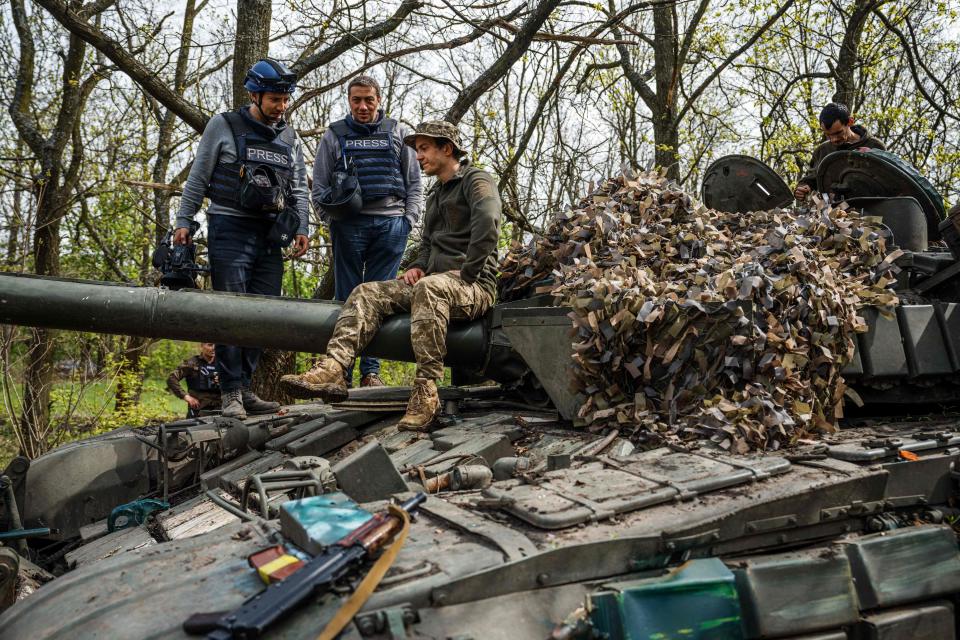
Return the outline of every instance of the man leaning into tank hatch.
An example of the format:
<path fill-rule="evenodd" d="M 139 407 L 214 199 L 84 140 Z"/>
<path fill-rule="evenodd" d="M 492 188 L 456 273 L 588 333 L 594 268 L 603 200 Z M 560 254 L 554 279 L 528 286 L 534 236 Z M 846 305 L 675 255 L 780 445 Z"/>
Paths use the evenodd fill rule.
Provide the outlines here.
<path fill-rule="evenodd" d="M 252 103 L 235 111 L 214 115 L 205 127 L 183 194 L 176 221 L 175 244 L 188 244 L 190 240 L 189 226 L 206 196 L 211 202 L 206 212 L 208 224 L 208 251 L 213 287 L 217 291 L 280 295 L 283 272 L 283 249 L 292 243 L 292 258 L 302 256 L 308 248 L 308 191 L 302 144 L 295 131 L 283 119 L 298 77 L 281 63 L 271 59 L 261 59 L 248 70 L 244 86 Z M 222 416 L 243 419 L 250 413 L 269 413 L 277 410 L 280 404 L 260 399 L 249 387 L 261 353 L 260 349 L 217 344 L 216 360 L 221 390 Z"/>
<path fill-rule="evenodd" d="M 484 170 L 471 166 L 463 149 L 457 128 L 449 122 L 435 121 L 419 124 L 413 134 L 405 137 L 404 142 L 416 150 L 416 157 L 424 174 L 438 178 L 427 195 L 422 235 L 418 256 L 408 269 L 394 280 L 362 283 L 347 298 L 326 349 L 326 353 L 314 368 L 303 375 L 284 375 L 280 382 L 290 394 L 302 398 L 321 398 L 328 402 L 337 402 L 348 398 L 345 374 L 356 355 L 370 342 L 387 316 L 410 311 L 411 341 L 417 364 L 415 384 L 405 413 L 398 426 L 401 430 L 420 431 L 428 429 L 440 407 L 436 381 L 442 378 L 449 320 L 468 320 L 480 317 L 492 306 L 495 294 L 499 232 L 502 205 L 495 180 Z"/>
<path fill-rule="evenodd" d="M 885 151 L 885 145 L 878 139 L 870 134 L 863 125 L 857 124 L 845 104 L 830 102 L 822 109 L 818 119 L 826 141 L 817 146 L 812 155 L 810 164 L 794 191 L 794 197 L 798 200 L 803 200 L 809 196 L 817 181 L 817 169 L 823 158 L 836 151 L 852 150 L 867 147 Z"/>

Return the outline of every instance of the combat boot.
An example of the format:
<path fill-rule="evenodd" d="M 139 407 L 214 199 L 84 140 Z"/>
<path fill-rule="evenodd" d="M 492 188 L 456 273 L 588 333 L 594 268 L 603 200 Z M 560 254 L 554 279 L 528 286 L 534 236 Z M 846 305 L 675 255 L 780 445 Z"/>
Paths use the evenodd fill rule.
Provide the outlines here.
<path fill-rule="evenodd" d="M 415 379 L 414 387 L 405 414 L 398 424 L 398 429 L 402 431 L 425 431 L 433 421 L 440 407 L 440 402 L 436 384 L 433 380 L 422 378 Z"/>
<path fill-rule="evenodd" d="M 250 389 L 242 389 L 242 403 L 244 408 L 248 413 L 253 415 L 274 413 L 279 409 L 280 403 L 272 401 L 267 401 L 262 399 Z"/>
<path fill-rule="evenodd" d="M 286 375 L 281 378 L 281 384 L 285 391 L 297 398 L 305 399 L 320 398 L 328 403 L 335 403 L 345 401 L 348 396 L 344 369 L 338 362 L 328 357 L 323 357 L 313 369 L 301 375 Z"/>
<path fill-rule="evenodd" d="M 384 382 L 381 378 L 378 373 L 370 373 L 365 375 L 361 378 L 360 385 L 362 387 L 379 387 L 386 386 Z"/>
<path fill-rule="evenodd" d="M 221 413 L 223 417 L 240 419 L 241 420 L 245 419 L 247 416 L 242 399 L 242 393 L 240 389 L 221 392 Z"/>

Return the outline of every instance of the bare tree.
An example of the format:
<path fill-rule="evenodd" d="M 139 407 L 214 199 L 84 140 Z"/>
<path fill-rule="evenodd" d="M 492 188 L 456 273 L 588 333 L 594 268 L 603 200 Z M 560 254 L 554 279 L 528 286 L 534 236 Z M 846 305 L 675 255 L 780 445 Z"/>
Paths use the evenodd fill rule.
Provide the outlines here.
<path fill-rule="evenodd" d="M 246 71 L 258 60 L 267 56 L 269 48 L 270 27 L 272 12 L 272 0 L 237 0 L 237 16 L 232 78 L 233 94 L 233 107 L 238 108 L 249 101 L 244 85 Z"/>
<path fill-rule="evenodd" d="M 60 0 L 34 0 L 45 9 L 79 41 L 92 45 L 102 53 L 154 98 L 176 114 L 198 132 L 202 131 L 209 117 L 182 95 L 177 94 L 174 88 L 168 85 L 162 77 L 142 63 L 121 43 L 108 36 L 94 24 L 88 21 L 89 16 L 83 11 L 78 11 L 76 6 Z"/>
<path fill-rule="evenodd" d="M 59 92 L 53 106 L 55 117 L 48 131 L 43 131 L 35 114 L 49 105 L 41 105 L 35 100 L 34 91 L 37 72 L 34 27 L 23 0 L 11 0 L 11 11 L 15 28 L 20 41 L 20 53 L 16 84 L 9 108 L 12 121 L 24 142 L 34 156 L 39 170 L 33 181 L 35 217 L 32 255 L 34 271 L 41 275 L 59 275 L 60 222 L 71 202 L 80 177 L 82 150 L 80 119 L 86 102 L 97 83 L 106 76 L 106 71 L 102 67 L 85 72 L 86 43 L 77 36 L 70 37 L 61 72 Z M 23 420 L 28 434 L 25 445 L 34 455 L 45 447 L 42 436 L 48 428 L 51 385 L 53 381 L 53 360 L 54 332 L 47 330 L 33 330 L 24 377 Z M 86 11 L 97 12 L 95 7 Z"/>
<path fill-rule="evenodd" d="M 809 160 L 810 149 L 823 137 L 814 116 L 828 100 L 843 101 L 893 151 L 920 168 L 945 195 L 955 194 L 958 163 L 955 159 L 956 140 L 948 123 L 958 117 L 957 91 L 960 56 L 956 51 L 947 8 L 920 2 L 898 3 L 857 0 L 830 3 L 829 12 L 822 12 L 820 3 L 804 0 L 798 2 L 787 24 L 773 28 L 751 53 L 751 62 L 738 66 L 744 79 L 739 88 L 760 106 L 757 147 L 752 151 L 790 178 L 798 178 Z"/>
<path fill-rule="evenodd" d="M 504 76 L 529 47 L 535 36 L 554 10 L 560 4 L 560 0 L 541 0 L 534 8 L 503 53 L 477 78 L 468 86 L 462 90 L 453 104 L 447 111 L 445 120 L 457 124 L 474 102 Z"/>
<path fill-rule="evenodd" d="M 99 50 L 147 93 L 182 119 L 197 132 L 202 132 L 209 117 L 167 83 L 163 78 L 128 52 L 122 44 L 88 21 L 82 12 L 77 12 L 62 0 L 35 0 L 69 31 Z M 237 40 L 234 55 L 240 54 L 246 59 L 233 64 L 233 98 L 235 104 L 243 104 L 245 94 L 242 90 L 243 76 L 253 61 L 266 55 L 268 40 L 264 41 L 264 34 L 268 33 L 270 18 L 270 3 L 265 0 L 238 0 L 238 30 L 234 35 Z M 408 15 L 422 4 L 417 0 L 405 0 L 389 18 L 358 33 L 347 33 L 326 47 L 321 47 L 318 41 L 316 50 L 303 52 L 292 69 L 299 74 L 303 75 L 333 60 L 354 48 L 386 36 L 399 26 Z"/>
<path fill-rule="evenodd" d="M 836 64 L 832 71 L 837 86 L 831 101 L 848 105 L 853 111 L 858 110 L 856 86 L 856 75 L 862 63 L 860 45 L 864 28 L 872 13 L 889 0 L 854 0 L 849 11 L 836 0 L 829 4 L 834 11 L 845 19 L 845 27 Z"/>
<path fill-rule="evenodd" d="M 700 0 L 685 23 L 681 23 L 676 2 L 654 2 L 652 8 L 653 37 L 639 34 L 652 51 L 652 74 L 637 67 L 630 49 L 624 43 L 616 45 L 624 75 L 649 110 L 654 134 L 655 160 L 657 165 L 664 168 L 668 177 L 677 181 L 681 175 L 679 163 L 679 126 L 685 116 L 704 92 L 720 75 L 729 66 L 755 43 L 793 4 L 795 0 L 786 0 L 737 47 L 719 59 L 701 81 L 685 86 L 693 79 L 684 74 L 691 63 L 690 55 L 703 19 L 710 5 L 710 0 Z M 613 32 L 618 39 L 622 39 L 622 29 L 616 27 Z M 616 14 L 616 6 L 610 1 L 610 14 Z M 648 85 L 651 75 L 655 86 Z"/>

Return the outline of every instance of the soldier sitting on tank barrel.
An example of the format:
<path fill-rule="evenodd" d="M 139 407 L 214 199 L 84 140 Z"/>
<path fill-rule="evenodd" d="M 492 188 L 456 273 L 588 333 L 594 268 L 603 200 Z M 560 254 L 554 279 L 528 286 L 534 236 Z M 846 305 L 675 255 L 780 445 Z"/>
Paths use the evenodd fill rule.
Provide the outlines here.
<path fill-rule="evenodd" d="M 823 133 L 827 140 L 815 148 L 809 166 L 794 191 L 794 197 L 798 200 L 804 200 L 816 185 L 817 179 L 817 169 L 821 161 L 830 154 L 836 151 L 851 150 L 865 147 L 885 150 L 884 144 L 878 139 L 870 134 L 864 126 L 855 123 L 855 119 L 851 116 L 848 108 L 845 104 L 831 102 L 820 111 L 819 120 Z"/>
<path fill-rule="evenodd" d="M 167 388 L 172 394 L 185 401 L 188 407 L 186 418 L 197 417 L 201 411 L 210 411 L 219 410 L 221 406 L 220 393 L 220 388 L 215 359 L 215 345 L 211 343 L 200 343 L 200 353 L 184 360 L 167 378 Z M 183 391 L 181 384 L 182 379 L 187 381 L 187 392 Z"/>
<path fill-rule="evenodd" d="M 306 374 L 282 376 L 281 383 L 290 394 L 302 398 L 321 398 L 330 403 L 347 399 L 345 373 L 357 355 L 372 339 L 387 316 L 407 312 L 411 313 L 411 341 L 417 364 L 415 384 L 405 414 L 398 425 L 401 430 L 422 431 L 430 426 L 440 407 L 436 381 L 442 377 L 449 320 L 468 320 L 480 317 L 492 306 L 495 294 L 500 217 L 502 206 L 496 183 L 489 173 L 470 165 L 462 146 L 458 129 L 448 122 L 436 121 L 421 123 L 413 134 L 405 137 L 404 142 L 415 149 L 417 159 L 424 173 L 438 180 L 427 195 L 419 254 L 409 268 L 395 280 L 361 283 L 346 299 L 323 358 Z"/>

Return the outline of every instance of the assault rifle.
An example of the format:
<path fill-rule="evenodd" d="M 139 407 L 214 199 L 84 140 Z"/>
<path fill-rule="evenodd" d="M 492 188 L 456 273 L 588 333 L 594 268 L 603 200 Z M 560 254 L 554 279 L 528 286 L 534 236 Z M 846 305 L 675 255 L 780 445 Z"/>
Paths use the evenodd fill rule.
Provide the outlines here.
<path fill-rule="evenodd" d="M 367 559 L 371 558 L 403 528 L 403 522 L 400 517 L 385 511 L 379 513 L 336 543 L 328 547 L 284 580 L 270 584 L 266 589 L 251 597 L 235 611 L 227 612 L 193 614 L 183 625 L 184 631 L 190 634 L 208 633 L 208 640 L 251 639 L 260 637 L 267 627 L 300 605 L 310 596 L 328 591 L 339 581 L 358 569 Z M 420 493 L 398 505 L 410 515 L 426 500 L 426 494 Z"/>

